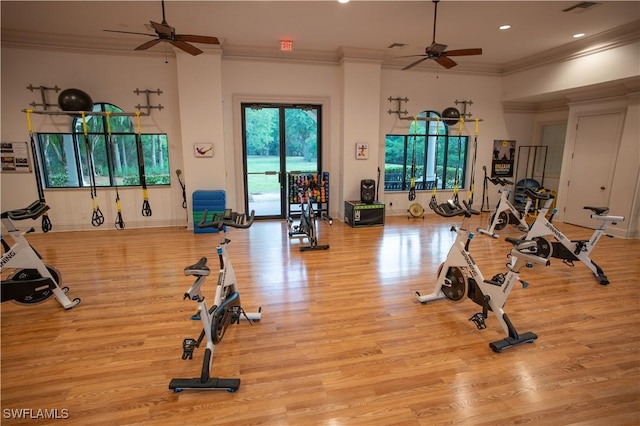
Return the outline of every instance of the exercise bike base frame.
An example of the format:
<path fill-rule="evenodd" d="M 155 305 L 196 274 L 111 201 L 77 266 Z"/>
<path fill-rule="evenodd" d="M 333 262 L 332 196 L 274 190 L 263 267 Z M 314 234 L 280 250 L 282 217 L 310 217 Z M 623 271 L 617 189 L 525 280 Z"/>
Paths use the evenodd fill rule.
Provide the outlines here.
<path fill-rule="evenodd" d="M 509 337 L 496 341 L 489 343 L 490 348 L 497 353 L 501 353 L 505 349 L 519 345 L 525 343 L 533 343 L 538 337 L 535 333 L 531 332 L 524 332 L 526 333 L 518 334 L 517 338 Z"/>
<path fill-rule="evenodd" d="M 203 382 L 198 378 L 175 378 L 170 381 L 169 389 L 178 392 L 186 389 L 197 390 L 226 390 L 232 393 L 238 390 L 240 386 L 240 379 L 236 378 L 209 378 L 207 381 Z"/>

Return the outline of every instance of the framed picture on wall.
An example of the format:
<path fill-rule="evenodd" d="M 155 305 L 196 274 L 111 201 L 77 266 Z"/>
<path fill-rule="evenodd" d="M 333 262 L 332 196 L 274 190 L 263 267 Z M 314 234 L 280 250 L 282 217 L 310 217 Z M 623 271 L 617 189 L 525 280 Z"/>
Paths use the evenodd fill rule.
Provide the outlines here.
<path fill-rule="evenodd" d="M 1 164 L 1 168 L 2 172 L 18 172 L 27 173 L 31 172 L 31 167 L 29 159 L 28 145 L 27 142 L 1 142 L 1 155 L 2 159 Z"/>
<path fill-rule="evenodd" d="M 368 144 L 358 142 L 360 143 L 356 143 L 356 151 L 355 158 L 360 160 L 364 159 L 368 159 Z"/>
<path fill-rule="evenodd" d="M 213 144 L 209 143 L 197 143 L 199 144 L 194 144 L 194 153 L 195 157 L 213 157 Z"/>

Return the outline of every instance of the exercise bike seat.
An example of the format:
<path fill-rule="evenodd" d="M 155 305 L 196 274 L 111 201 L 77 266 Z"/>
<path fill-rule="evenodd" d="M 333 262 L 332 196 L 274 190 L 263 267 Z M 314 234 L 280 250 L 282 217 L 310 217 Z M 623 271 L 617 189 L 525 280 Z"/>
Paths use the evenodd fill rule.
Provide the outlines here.
<path fill-rule="evenodd" d="M 12 210 L 3 212 L 2 211 L 1 218 L 9 218 L 16 221 L 28 219 L 36 219 L 49 210 L 50 207 L 44 202 L 40 200 L 37 200 L 25 208 Z"/>
<path fill-rule="evenodd" d="M 198 276 L 207 276 L 210 274 L 210 270 L 206 264 L 208 259 L 206 257 L 202 257 L 198 262 L 192 265 L 188 266 L 184 268 L 184 275 L 189 276 L 187 275 Z"/>
<path fill-rule="evenodd" d="M 583 209 L 588 210 L 590 210 L 594 212 L 594 214 L 599 215 L 604 215 L 608 213 L 609 212 L 609 208 L 607 207 L 598 207 L 588 206 L 584 206 Z"/>

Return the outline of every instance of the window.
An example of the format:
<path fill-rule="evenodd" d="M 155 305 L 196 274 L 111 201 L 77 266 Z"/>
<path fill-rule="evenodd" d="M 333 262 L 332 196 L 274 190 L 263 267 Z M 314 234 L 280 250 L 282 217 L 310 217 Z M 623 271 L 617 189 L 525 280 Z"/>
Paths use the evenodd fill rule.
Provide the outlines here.
<path fill-rule="evenodd" d="M 406 191 L 410 189 L 411 179 L 415 177 L 415 190 L 448 189 L 463 188 L 465 183 L 468 136 L 460 135 L 456 125 L 450 127 L 440 120 L 440 114 L 433 111 L 424 111 L 418 115 L 418 120 L 411 123 L 409 135 L 386 135 L 385 148 L 385 191 Z"/>
<path fill-rule="evenodd" d="M 143 159 L 147 186 L 170 184 L 170 171 L 168 153 L 167 134 L 140 134 L 140 144 L 131 116 L 118 115 L 110 116 L 108 124 L 106 114 L 100 115 L 85 115 L 86 136 L 82 117 L 74 117 L 72 124 L 72 133 L 38 133 L 39 155 L 42 161 L 43 183 L 46 188 L 66 188 L 89 187 L 91 183 L 91 174 L 95 177 L 96 186 L 106 187 L 113 186 L 135 186 L 141 184 L 139 158 Z M 93 111 L 119 113 L 124 112 L 114 105 L 103 103 L 94 104 Z"/>

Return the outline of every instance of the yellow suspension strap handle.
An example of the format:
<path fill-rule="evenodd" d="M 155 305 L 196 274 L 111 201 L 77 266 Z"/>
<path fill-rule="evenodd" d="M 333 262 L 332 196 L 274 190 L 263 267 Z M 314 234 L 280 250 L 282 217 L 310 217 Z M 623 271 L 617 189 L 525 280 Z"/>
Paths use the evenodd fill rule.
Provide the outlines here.
<path fill-rule="evenodd" d="M 122 215 L 121 208 L 121 203 L 118 189 L 117 178 L 115 175 L 115 170 L 116 152 L 113 141 L 111 128 L 110 121 L 111 112 L 107 110 L 106 116 L 108 135 L 108 144 L 110 148 L 111 158 L 111 175 L 113 178 L 116 194 L 115 203 L 116 201 L 116 212 L 115 228 L 119 230 L 124 230 L 125 226 Z"/>
<path fill-rule="evenodd" d="M 100 227 L 104 222 L 104 217 L 99 207 L 97 200 L 97 191 L 95 177 L 95 172 L 93 162 L 93 147 L 89 140 L 85 112 L 81 112 L 83 131 L 87 152 L 88 164 L 91 189 L 91 194 L 93 213 L 91 223 L 94 227 Z"/>
<path fill-rule="evenodd" d="M 143 149 L 141 137 L 140 110 L 135 112 L 137 125 L 136 142 L 138 153 L 138 162 L 140 179 L 143 191 L 143 203 L 141 212 L 142 216 L 149 217 L 153 214 L 148 200 L 148 192 L 146 184 L 146 178 L 144 162 Z"/>
<path fill-rule="evenodd" d="M 33 110 L 29 109 L 26 111 L 27 117 L 28 130 L 30 138 L 30 144 L 32 152 L 32 156 L 34 160 L 34 169 L 37 189 L 38 193 L 39 201 L 46 204 L 40 169 L 37 159 L 38 158 L 36 149 L 36 145 L 34 140 L 31 119 L 31 114 Z M 49 232 L 52 228 L 52 224 L 49 217 L 46 211 L 42 216 L 42 229 L 43 233 Z"/>
<path fill-rule="evenodd" d="M 412 135 L 412 159 L 410 179 L 410 186 L 408 196 L 409 201 L 415 200 L 416 196 L 416 171 L 417 167 L 416 162 L 416 145 L 417 123 L 417 116 L 414 116 L 411 126 L 410 132 Z"/>

